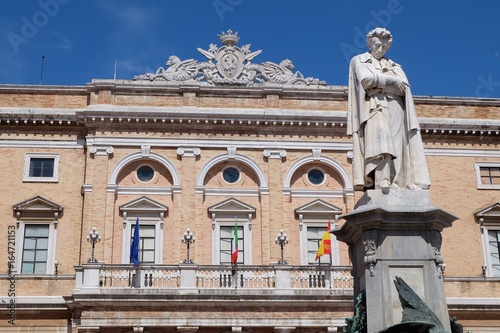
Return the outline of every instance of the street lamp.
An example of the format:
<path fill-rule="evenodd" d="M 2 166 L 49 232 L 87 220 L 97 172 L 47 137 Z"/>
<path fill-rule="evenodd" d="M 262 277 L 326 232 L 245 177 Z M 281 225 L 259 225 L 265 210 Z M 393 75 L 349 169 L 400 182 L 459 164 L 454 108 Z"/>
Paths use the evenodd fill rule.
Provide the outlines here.
<path fill-rule="evenodd" d="M 90 232 L 89 230 L 89 235 L 86 237 L 88 242 L 90 242 L 92 245 L 92 254 L 91 258 L 86 262 L 91 263 L 96 263 L 99 261 L 94 257 L 95 243 L 101 242 L 101 237 L 95 227 L 94 226 Z"/>
<path fill-rule="evenodd" d="M 278 264 L 282 264 L 284 265 L 288 264 L 288 262 L 284 260 L 284 245 L 288 244 L 289 240 L 289 239 L 286 234 L 286 232 L 285 234 L 282 228 L 275 239 L 276 244 L 280 245 L 281 251 L 281 258 L 278 262 Z"/>
<path fill-rule="evenodd" d="M 188 227 L 186 231 L 181 238 L 182 243 L 185 243 L 187 246 L 187 256 L 183 263 L 188 264 L 194 263 L 193 262 L 189 257 L 190 245 L 194 243 L 195 242 L 195 238 L 193 234 Z"/>

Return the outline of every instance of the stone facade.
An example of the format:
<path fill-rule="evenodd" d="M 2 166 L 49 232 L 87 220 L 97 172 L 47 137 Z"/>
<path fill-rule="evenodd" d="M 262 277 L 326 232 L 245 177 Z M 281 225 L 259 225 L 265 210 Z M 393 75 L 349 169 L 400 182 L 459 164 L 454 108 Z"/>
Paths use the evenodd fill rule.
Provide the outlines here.
<path fill-rule="evenodd" d="M 1 229 L 7 239 L 9 230 L 15 230 L 15 244 L 6 245 L 0 256 L 6 263 L 0 271 L 2 297 L 0 331 L 11 332 L 14 326 L 8 322 L 10 312 L 15 314 L 15 329 L 21 332 L 235 332 L 341 332 L 345 318 L 352 314 L 354 292 L 349 280 L 342 287 L 331 277 L 351 265 L 345 244 L 333 241 L 332 267 L 315 275 L 320 267 L 307 262 L 307 225 L 326 227 L 328 219 L 351 212 L 363 193 L 352 190 L 350 155 L 352 143 L 346 132 L 347 87 L 320 84 L 258 83 L 248 85 L 212 84 L 205 82 L 160 82 L 149 80 L 95 80 L 85 86 L 44 86 L 0 85 L 0 169 L 6 171 L 0 182 L 4 194 L 0 203 Z M 492 99 L 415 96 L 432 184 L 429 195 L 433 204 L 459 217 L 450 228 L 443 230 L 444 283 L 450 316 L 458 317 L 465 329 L 475 333 L 500 331 L 500 282 L 493 269 L 484 232 L 500 229 L 498 208 L 500 186 L 479 186 L 477 174 L 480 166 L 500 168 L 500 100 Z M 233 278 L 230 265 L 220 265 L 220 226 L 234 226 L 235 216 L 245 232 L 244 264 L 240 268 L 245 286 L 223 288 L 222 277 Z M 21 274 L 26 225 L 47 223 L 50 232 L 45 271 L 39 274 Z M 139 215 L 141 224 L 155 226 L 154 265 L 145 265 L 141 271 L 133 270 L 128 260 L 131 226 Z M 55 180 L 36 180 L 26 175 L 26 163 L 40 156 L 55 156 L 59 172 Z M 186 255 L 186 245 L 179 239 L 188 227 L 197 236 L 189 251 L 195 266 L 180 266 Z M 94 226 L 102 238 L 94 247 L 98 265 L 87 264 L 92 247 L 85 237 Z M 274 238 L 281 228 L 291 239 L 284 249 L 287 266 L 276 265 L 282 253 Z M 141 182 L 136 173 L 143 164 L 155 170 L 151 180 Z M 228 166 L 240 171 L 236 182 L 227 182 L 222 175 Z M 132 289 L 127 283 L 134 273 L 151 282 Z M 307 178 L 310 170 L 320 170 L 325 178 L 316 185 Z M 118 272 L 127 273 L 125 284 L 117 288 Z M 214 287 L 203 287 L 216 274 Z M 329 276 L 316 286 L 315 276 Z M 308 282 L 299 286 L 299 276 L 307 276 Z M 165 285 L 157 284 L 160 270 Z M 9 274 L 9 257 L 15 257 Z"/>

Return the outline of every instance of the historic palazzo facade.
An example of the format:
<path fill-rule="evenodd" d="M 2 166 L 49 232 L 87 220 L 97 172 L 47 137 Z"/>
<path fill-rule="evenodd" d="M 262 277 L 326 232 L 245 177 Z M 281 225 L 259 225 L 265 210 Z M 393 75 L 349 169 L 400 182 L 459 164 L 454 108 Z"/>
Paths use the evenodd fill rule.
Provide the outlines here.
<path fill-rule="evenodd" d="M 5 262 L 0 272 L 0 332 L 158 332 L 215 333 L 238 332 L 261 333 L 298 333 L 341 332 L 346 318 L 353 315 L 351 264 L 346 246 L 332 238 L 332 253 L 315 260 L 318 245 L 330 220 L 332 228 L 343 224 L 340 215 L 352 211 L 362 192 L 353 190 L 351 165 L 352 143 L 346 132 L 347 87 L 328 85 L 319 79 L 307 77 L 295 70 L 291 61 L 257 63 L 259 51 L 251 52 L 248 46 L 238 46 L 238 36 L 230 31 L 219 36 L 223 46 L 198 49 L 205 61 L 168 58 L 167 68 L 137 76 L 132 80 L 95 80 L 83 86 L 0 85 L 0 168 L 5 172 L 1 180 L 0 223 L 5 241 L 0 257 Z M 450 316 L 457 317 L 466 330 L 476 333 L 500 332 L 500 99 L 414 96 L 431 180 L 430 194 L 433 204 L 460 218 L 443 231 L 444 282 Z M 138 220 L 140 231 L 140 266 L 130 265 L 129 256 L 134 227 Z M 238 231 L 238 268 L 231 266 L 231 245 L 235 225 Z M 274 238 L 282 229 L 290 241 L 281 247 Z M 183 236 L 189 227 L 196 240 L 188 245 Z"/>

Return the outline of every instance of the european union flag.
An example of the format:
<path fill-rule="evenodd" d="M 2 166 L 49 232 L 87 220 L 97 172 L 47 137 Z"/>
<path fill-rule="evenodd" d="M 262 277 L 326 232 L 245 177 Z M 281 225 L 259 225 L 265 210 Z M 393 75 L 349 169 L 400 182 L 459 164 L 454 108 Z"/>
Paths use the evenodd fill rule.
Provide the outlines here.
<path fill-rule="evenodd" d="M 136 223 L 135 225 L 133 239 L 131 244 L 130 253 L 130 262 L 137 266 L 138 264 L 139 266 L 139 218 L 137 217 Z"/>

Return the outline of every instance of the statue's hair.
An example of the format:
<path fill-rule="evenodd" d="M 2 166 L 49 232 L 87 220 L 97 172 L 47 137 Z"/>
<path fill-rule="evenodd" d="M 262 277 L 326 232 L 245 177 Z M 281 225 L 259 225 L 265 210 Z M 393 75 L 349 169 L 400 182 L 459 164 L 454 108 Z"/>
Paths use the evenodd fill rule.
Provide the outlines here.
<path fill-rule="evenodd" d="M 391 45 L 393 40 L 392 35 L 389 30 L 388 30 L 384 28 L 378 27 L 367 33 L 366 40 L 368 47 L 370 47 L 370 40 L 374 37 L 384 38 L 388 38 L 388 44 Z"/>

